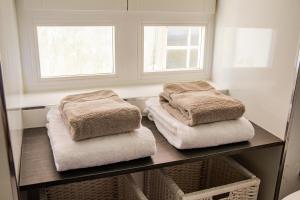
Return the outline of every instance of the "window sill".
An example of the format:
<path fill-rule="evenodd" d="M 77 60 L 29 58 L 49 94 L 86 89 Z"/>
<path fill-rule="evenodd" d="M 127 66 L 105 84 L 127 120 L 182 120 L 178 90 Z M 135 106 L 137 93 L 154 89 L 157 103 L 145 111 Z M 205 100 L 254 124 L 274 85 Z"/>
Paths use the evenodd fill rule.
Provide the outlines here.
<path fill-rule="evenodd" d="M 95 88 L 79 90 L 52 91 L 50 92 L 30 93 L 24 94 L 21 106 L 22 109 L 38 108 L 39 107 L 58 105 L 60 100 L 67 95 L 86 92 L 89 92 L 101 89 L 111 89 L 115 91 L 121 98 L 128 99 L 151 97 L 157 96 L 161 92 L 163 88 L 163 84 L 148 84 L 146 85 L 135 85 L 125 86 L 113 87 Z M 209 83 L 221 91 L 228 92 L 227 88 L 222 88 L 211 82 Z"/>

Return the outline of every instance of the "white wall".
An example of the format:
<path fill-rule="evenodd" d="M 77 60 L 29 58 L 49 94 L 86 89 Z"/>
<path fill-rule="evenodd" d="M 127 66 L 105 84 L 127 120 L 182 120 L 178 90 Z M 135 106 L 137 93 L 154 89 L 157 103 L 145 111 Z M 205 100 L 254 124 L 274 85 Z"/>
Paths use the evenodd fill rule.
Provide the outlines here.
<path fill-rule="evenodd" d="M 284 135 L 289 108 L 292 90 L 296 74 L 296 61 L 300 37 L 300 25 L 299 21 L 300 17 L 300 0 L 295 0 L 219 0 L 217 3 L 217 13 L 214 54 L 213 73 L 213 80 L 217 84 L 228 88 L 231 94 L 245 103 L 246 107 L 246 115 L 249 119 L 265 128 L 281 138 L 284 138 Z"/>
<path fill-rule="evenodd" d="M 19 41 L 16 12 L 15 4 L 15 0 L 0 0 L 0 56 L 0 60 L 2 67 L 2 72 L 7 106 L 8 112 L 8 117 L 9 125 L 11 136 L 13 151 L 16 172 L 18 178 L 20 155 L 21 151 L 22 131 L 22 117 L 20 108 L 23 91 L 23 84 L 22 77 L 20 56 Z"/>

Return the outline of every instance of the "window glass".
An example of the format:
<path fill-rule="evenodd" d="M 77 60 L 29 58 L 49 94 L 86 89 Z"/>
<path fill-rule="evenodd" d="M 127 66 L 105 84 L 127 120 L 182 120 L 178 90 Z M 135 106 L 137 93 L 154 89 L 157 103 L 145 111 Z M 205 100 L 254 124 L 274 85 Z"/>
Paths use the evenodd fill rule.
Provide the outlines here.
<path fill-rule="evenodd" d="M 197 67 L 199 58 L 198 57 L 198 50 L 196 49 L 192 49 L 190 52 L 190 60 L 189 65 L 191 68 L 195 68 Z"/>
<path fill-rule="evenodd" d="M 144 26 L 144 72 L 152 72 L 187 70 L 197 70 L 203 69 L 204 48 L 205 32 L 205 27 L 199 26 Z"/>
<path fill-rule="evenodd" d="M 167 36 L 167 45 L 170 46 L 184 46 L 188 45 L 188 28 L 186 27 L 171 27 L 167 28 L 168 35 Z"/>
<path fill-rule="evenodd" d="M 187 55 L 187 51 L 185 50 L 168 50 L 167 55 L 167 65 L 166 65 L 168 69 L 173 69 L 180 68 L 185 65 L 186 65 Z"/>
<path fill-rule="evenodd" d="M 199 37 L 199 33 L 200 29 L 196 27 L 192 27 L 194 28 L 191 28 L 191 45 L 198 45 L 199 43 L 199 39 L 200 41 Z"/>
<path fill-rule="evenodd" d="M 113 74 L 115 71 L 115 61 L 114 38 L 114 26 L 38 26 L 37 29 L 38 43 L 40 67 L 41 78 L 47 78 L 67 76 L 89 75 L 106 74 Z"/>

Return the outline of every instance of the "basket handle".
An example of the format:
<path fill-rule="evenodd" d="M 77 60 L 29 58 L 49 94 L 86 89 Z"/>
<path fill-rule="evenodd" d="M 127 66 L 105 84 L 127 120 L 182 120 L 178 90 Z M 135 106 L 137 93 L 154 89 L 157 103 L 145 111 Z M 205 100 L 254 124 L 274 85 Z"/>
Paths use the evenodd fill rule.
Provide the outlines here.
<path fill-rule="evenodd" d="M 212 200 L 219 200 L 224 199 L 229 197 L 230 193 L 231 192 L 227 192 L 225 193 L 219 194 L 212 197 Z"/>

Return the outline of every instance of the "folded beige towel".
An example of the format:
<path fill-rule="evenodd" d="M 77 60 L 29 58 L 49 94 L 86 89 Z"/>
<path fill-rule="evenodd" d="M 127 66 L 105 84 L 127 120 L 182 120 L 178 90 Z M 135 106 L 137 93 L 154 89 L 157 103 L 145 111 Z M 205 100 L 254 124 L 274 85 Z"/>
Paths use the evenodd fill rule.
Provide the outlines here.
<path fill-rule="evenodd" d="M 160 102 L 163 108 L 169 112 L 172 116 L 186 124 L 186 125 L 193 126 L 205 123 L 236 119 L 242 116 L 245 111 L 244 105 L 239 101 L 231 97 L 225 95 L 218 91 L 208 83 L 204 81 L 195 81 L 197 82 L 177 83 L 173 83 L 165 84 L 163 92 L 160 95 Z"/>
<path fill-rule="evenodd" d="M 94 92 L 72 95 L 66 97 L 61 100 L 60 107 L 60 112 L 65 123 L 70 129 L 70 134 L 74 140 L 81 140 L 95 137 L 129 132 L 140 127 L 141 117 L 140 110 L 135 106 L 125 101 L 112 91 L 110 90 L 102 90 Z"/>

